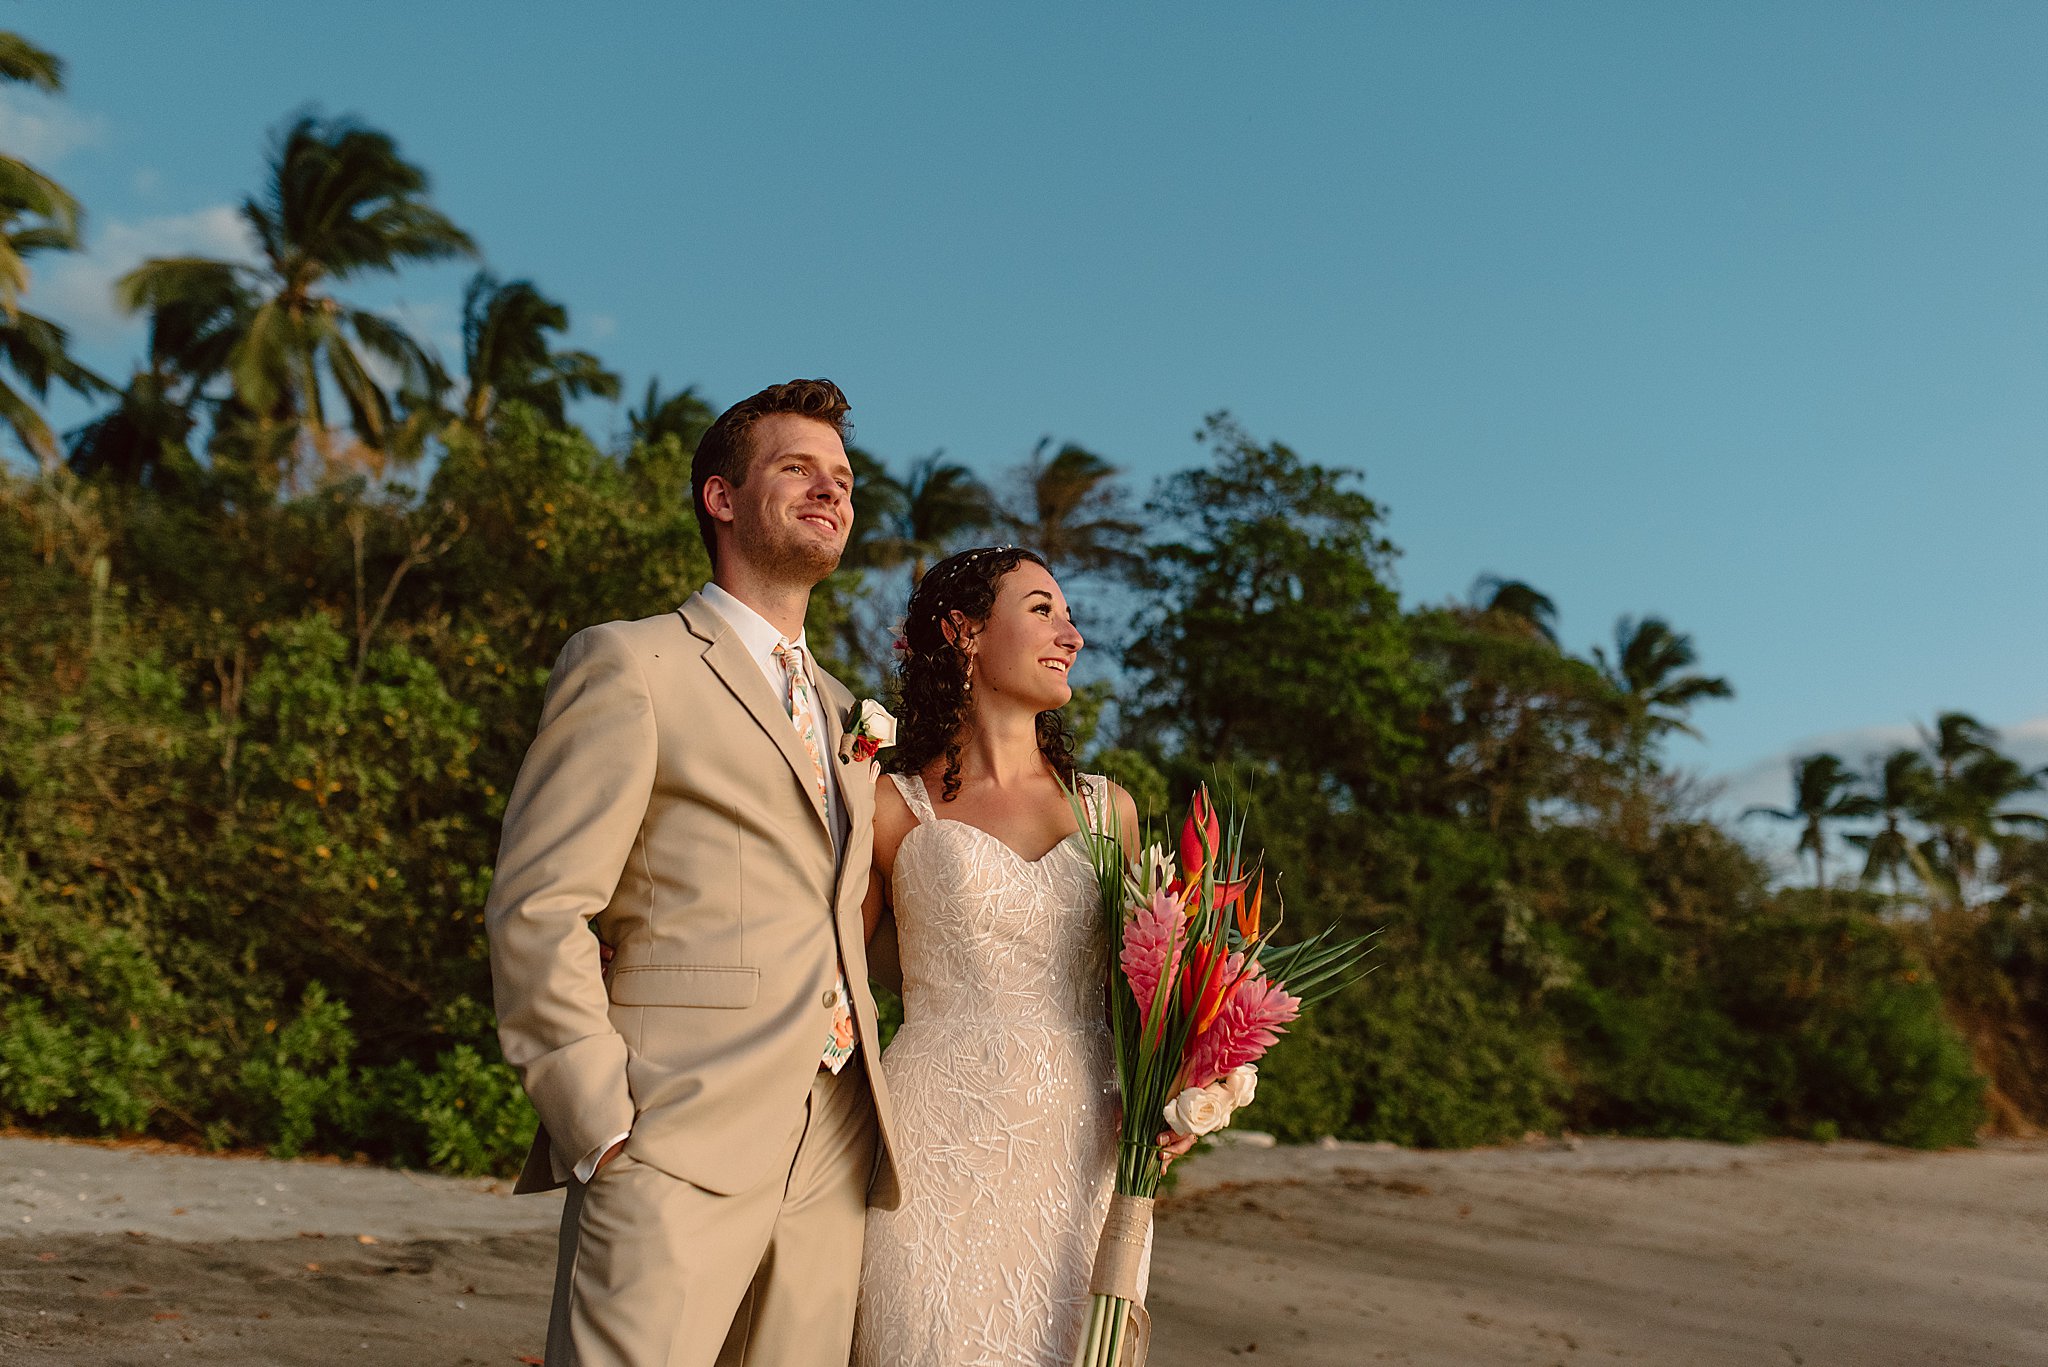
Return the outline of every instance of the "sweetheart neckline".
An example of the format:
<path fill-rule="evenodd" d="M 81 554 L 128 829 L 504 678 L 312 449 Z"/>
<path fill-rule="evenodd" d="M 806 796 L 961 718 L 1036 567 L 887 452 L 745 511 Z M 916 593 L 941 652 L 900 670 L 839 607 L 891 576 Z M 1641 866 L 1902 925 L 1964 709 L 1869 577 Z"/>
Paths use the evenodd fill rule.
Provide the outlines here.
<path fill-rule="evenodd" d="M 1038 868 L 1062 847 L 1088 832 L 1081 826 L 1034 858 L 1028 858 L 991 831 L 960 819 L 940 816 L 936 813 L 929 794 L 929 787 L 919 772 L 913 776 L 920 790 L 924 810 L 930 812 L 929 816 L 919 814 L 917 803 L 909 803 L 919 826 L 956 825 L 981 834 L 1007 852 L 1020 863 L 1029 868 Z M 891 775 L 900 784 L 902 775 Z"/>
<path fill-rule="evenodd" d="M 1064 837 L 1035 858 L 1028 858 L 994 833 L 971 823 L 954 818 L 934 816 L 919 820 L 919 826 L 954 825 L 976 833 L 986 838 L 1026 867 L 1038 867 L 1062 848 L 1085 834 L 1084 830 L 1078 829 Z"/>

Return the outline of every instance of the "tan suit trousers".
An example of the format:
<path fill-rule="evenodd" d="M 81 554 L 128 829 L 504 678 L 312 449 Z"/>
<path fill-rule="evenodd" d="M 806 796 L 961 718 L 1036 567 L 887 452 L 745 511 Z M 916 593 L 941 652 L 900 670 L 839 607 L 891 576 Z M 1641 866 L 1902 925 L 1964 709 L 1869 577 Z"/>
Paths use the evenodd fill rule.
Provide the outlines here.
<path fill-rule="evenodd" d="M 546 1360 L 548 1367 L 846 1367 L 855 1312 L 868 1190 L 875 1169 L 877 1126 L 861 1054 L 837 1076 L 821 1071 L 789 1133 L 759 1138 L 787 1155 L 757 1186 L 729 1195 L 713 1194 L 620 1152 L 587 1184 L 572 1181 L 565 1206 Z"/>

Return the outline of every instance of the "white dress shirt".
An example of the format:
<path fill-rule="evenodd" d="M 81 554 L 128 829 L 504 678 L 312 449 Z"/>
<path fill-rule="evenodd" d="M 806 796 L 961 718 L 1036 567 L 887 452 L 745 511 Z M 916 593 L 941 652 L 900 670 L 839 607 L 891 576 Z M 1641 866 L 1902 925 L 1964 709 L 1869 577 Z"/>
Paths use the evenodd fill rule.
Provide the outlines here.
<path fill-rule="evenodd" d="M 748 605 L 714 582 L 700 590 L 704 599 L 731 628 L 762 671 L 774 696 L 787 708 L 788 680 L 774 651 L 785 640 L 779 630 Z M 818 741 L 826 775 L 828 824 L 837 854 L 842 854 L 847 833 L 835 765 L 823 727 L 823 709 L 831 705 L 818 684 L 805 636 L 801 633 L 792 644 L 802 653 L 814 708 L 818 710 L 820 730 Z M 594 1148 L 573 1170 L 578 1181 L 588 1183 L 594 1175 L 598 1162 L 611 1146 L 629 1137 L 630 1130 Z"/>
<path fill-rule="evenodd" d="M 785 640 L 779 630 L 748 605 L 714 582 L 706 585 L 701 592 L 706 602 L 728 623 L 762 671 L 775 697 L 787 710 L 788 686 L 782 665 L 775 657 L 775 648 Z M 808 649 L 805 635 L 801 632 L 792 644 L 802 653 L 814 708 L 818 714 L 820 733 L 817 739 L 827 778 L 827 815 L 836 853 L 842 851 L 846 833 L 844 811 L 837 778 L 835 758 L 823 730 L 824 710 L 832 705 L 817 682 L 815 663 Z"/>

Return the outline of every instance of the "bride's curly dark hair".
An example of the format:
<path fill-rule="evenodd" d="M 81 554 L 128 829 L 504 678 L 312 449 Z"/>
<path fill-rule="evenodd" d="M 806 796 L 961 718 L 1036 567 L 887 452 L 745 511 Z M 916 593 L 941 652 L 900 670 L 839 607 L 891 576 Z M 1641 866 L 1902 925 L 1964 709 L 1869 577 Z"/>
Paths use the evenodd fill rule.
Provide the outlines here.
<path fill-rule="evenodd" d="M 943 560 L 929 570 L 911 596 L 898 653 L 899 716 L 898 738 L 886 764 L 891 773 L 918 773 L 942 754 L 945 758 L 942 801 L 952 801 L 959 793 L 962 744 L 968 712 L 968 656 L 946 636 L 945 625 L 955 610 L 977 627 L 989 620 L 1003 578 L 1024 561 L 1047 567 L 1043 557 L 1026 548 L 1006 546 L 969 550 Z M 1075 782 L 1074 740 L 1059 710 L 1038 713 L 1035 730 L 1041 754 L 1062 782 L 1070 786 Z"/>

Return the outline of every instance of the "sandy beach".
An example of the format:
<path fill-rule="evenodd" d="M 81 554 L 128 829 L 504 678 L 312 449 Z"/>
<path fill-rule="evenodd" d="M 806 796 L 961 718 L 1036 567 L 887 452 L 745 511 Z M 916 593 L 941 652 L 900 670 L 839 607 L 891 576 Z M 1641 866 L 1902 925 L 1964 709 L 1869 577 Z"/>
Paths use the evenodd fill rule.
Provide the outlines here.
<path fill-rule="evenodd" d="M 1375 1363 L 1460 1367 L 1610 1363 L 1831 1367 L 2032 1367 L 2048 1357 L 2048 1142 L 2002 1142 L 1959 1153 L 1909 1153 L 1860 1144 L 1727 1146 L 1681 1141 L 1585 1140 L 1443 1154 L 1374 1147 L 1218 1150 L 1191 1162 L 1179 1190 L 1162 1204 L 1151 1306 L 1159 1327 L 1153 1362 L 1183 1367 L 1259 1362 L 1315 1367 Z M 204 1361 L 230 1367 L 398 1364 L 508 1366 L 540 1357 L 558 1197 L 511 1198 L 504 1185 L 321 1162 L 287 1162 L 0 1137 L 0 1362 L 30 1367 Z"/>

